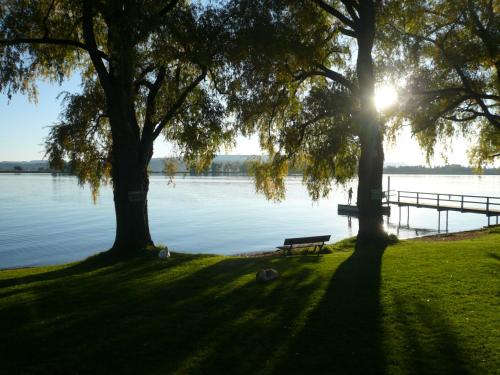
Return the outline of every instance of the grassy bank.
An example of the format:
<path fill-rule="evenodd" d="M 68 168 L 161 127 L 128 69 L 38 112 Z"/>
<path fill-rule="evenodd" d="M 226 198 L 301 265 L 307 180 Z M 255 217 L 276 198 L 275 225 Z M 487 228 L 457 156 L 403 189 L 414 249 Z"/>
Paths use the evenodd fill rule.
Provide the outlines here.
<path fill-rule="evenodd" d="M 142 373 L 165 374 L 228 373 L 296 373 L 300 374 L 363 373 L 495 373 L 500 366 L 499 296 L 500 231 L 458 241 L 410 240 L 382 249 L 353 253 L 350 240 L 337 245 L 333 253 L 321 256 L 265 257 L 250 258 L 175 254 L 171 260 L 141 259 L 118 263 L 99 258 L 62 266 L 0 271 L 0 374 Z M 265 267 L 275 267 L 282 276 L 270 285 L 255 283 L 255 271 Z"/>

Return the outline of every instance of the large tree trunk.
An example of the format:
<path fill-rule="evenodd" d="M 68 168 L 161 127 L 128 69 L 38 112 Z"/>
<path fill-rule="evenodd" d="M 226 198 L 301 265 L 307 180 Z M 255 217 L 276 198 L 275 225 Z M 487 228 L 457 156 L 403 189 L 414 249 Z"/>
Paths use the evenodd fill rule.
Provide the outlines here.
<path fill-rule="evenodd" d="M 375 120 L 366 119 L 362 122 L 366 128 L 363 135 L 360 136 L 361 146 L 361 156 L 359 161 L 358 174 L 359 181 L 357 198 L 359 210 L 359 227 L 358 238 L 359 242 L 378 241 L 385 238 L 386 234 L 383 229 L 382 210 L 382 203 L 381 199 L 382 189 L 383 159 L 382 136 Z"/>
<path fill-rule="evenodd" d="M 113 250 L 127 253 L 140 251 L 153 244 L 149 229 L 148 216 L 147 195 L 149 188 L 149 180 L 147 172 L 147 165 L 141 155 L 140 148 L 136 147 L 126 148 L 123 153 L 118 150 L 113 162 L 113 189 L 116 219 L 116 232 Z M 126 145 L 121 144 L 117 149 Z M 150 158 L 147 158 L 148 163 Z"/>
<path fill-rule="evenodd" d="M 359 162 L 358 175 L 359 179 L 357 201 L 359 209 L 359 224 L 358 241 L 362 242 L 373 241 L 378 241 L 385 238 L 385 233 L 383 229 L 382 212 L 382 180 L 384 156 L 383 151 L 383 136 L 374 103 L 374 94 L 375 82 L 372 53 L 375 31 L 375 13 L 373 0 L 365 0 L 360 2 L 360 14 L 358 43 L 357 72 L 359 87 L 359 94 L 360 112 L 358 118 L 359 136 L 361 147 L 361 154 Z"/>
<path fill-rule="evenodd" d="M 117 79 L 113 80 L 113 85 L 108 98 L 108 106 L 110 123 L 112 131 L 112 170 L 113 188 L 116 219 L 116 235 L 113 250 L 122 252 L 137 252 L 153 244 L 149 230 L 147 203 L 147 195 L 149 188 L 149 179 L 147 169 L 153 153 L 153 142 L 141 142 L 140 131 L 136 118 L 133 102 L 128 93 L 127 86 L 123 84 L 121 76 L 117 75 Z"/>
<path fill-rule="evenodd" d="M 140 251 L 153 244 L 149 229 L 147 199 L 149 184 L 147 168 L 153 152 L 153 140 L 141 140 L 141 130 L 138 124 L 135 108 L 135 94 L 133 82 L 133 77 L 136 55 L 132 42 L 133 36 L 130 25 L 128 25 L 126 17 L 109 18 L 108 42 L 110 58 L 109 69 L 109 84 L 107 92 L 107 106 L 112 135 L 112 170 L 113 188 L 116 219 L 116 235 L 112 250 L 121 253 L 132 253 Z"/>

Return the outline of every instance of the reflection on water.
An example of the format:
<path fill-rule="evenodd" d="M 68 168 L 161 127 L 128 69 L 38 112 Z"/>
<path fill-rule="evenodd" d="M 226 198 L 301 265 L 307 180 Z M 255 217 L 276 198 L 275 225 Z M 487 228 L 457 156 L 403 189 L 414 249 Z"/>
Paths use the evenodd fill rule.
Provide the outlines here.
<path fill-rule="evenodd" d="M 394 233 L 399 237 L 401 232 L 403 231 L 408 234 L 413 232 L 415 237 L 430 235 L 440 232 L 436 229 L 425 228 L 413 227 L 408 224 L 404 224 L 398 223 L 396 224 L 388 221 L 386 224 L 389 232 Z"/>
<path fill-rule="evenodd" d="M 331 197 L 312 203 L 299 177 L 287 180 L 287 200 L 279 203 L 268 201 L 261 195 L 256 195 L 251 179 L 244 177 L 176 177 L 175 184 L 167 185 L 168 177 L 152 176 L 149 199 L 151 231 L 154 241 L 167 245 L 174 251 L 232 254 L 247 251 L 269 250 L 283 242 L 283 238 L 331 234 L 333 242 L 354 235 L 358 232 L 357 218 L 337 216 L 337 203 L 347 203 L 349 186 L 356 192 L 356 180 L 344 187 L 335 187 Z M 74 177 L 39 174 L 0 174 L 0 267 L 58 263 L 77 260 L 110 247 L 113 241 L 115 220 L 110 187 L 103 188 L 95 206 L 92 202 L 89 189 L 78 186 Z M 499 196 L 500 176 L 450 176 L 392 175 L 391 189 L 449 193 Z M 393 208 L 393 215 L 385 221 L 387 230 L 404 238 L 432 233 L 437 230 L 438 217 L 435 210 L 410 208 L 410 227 L 397 226 L 399 219 L 397 209 Z M 486 216 L 449 212 L 449 232 L 481 227 L 487 224 Z M 401 223 L 405 222 L 405 211 Z"/>

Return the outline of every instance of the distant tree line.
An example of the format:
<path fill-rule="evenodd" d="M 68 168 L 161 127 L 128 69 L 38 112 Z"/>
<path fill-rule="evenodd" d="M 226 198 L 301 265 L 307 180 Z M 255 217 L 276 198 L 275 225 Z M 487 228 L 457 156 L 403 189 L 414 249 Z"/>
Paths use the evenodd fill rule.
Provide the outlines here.
<path fill-rule="evenodd" d="M 445 175 L 470 175 L 475 174 L 475 170 L 472 168 L 454 164 L 450 165 L 442 166 L 435 167 L 415 166 L 388 166 L 384 168 L 384 173 L 389 174 L 422 174 Z M 500 175 L 500 168 L 484 168 L 481 173 L 485 175 Z"/>
<path fill-rule="evenodd" d="M 176 168 L 176 173 L 194 175 L 223 175 L 227 174 L 240 175 L 252 175 L 254 172 L 254 164 L 257 160 L 249 159 L 251 160 L 240 161 L 212 162 L 210 166 L 199 172 L 194 168 L 187 168 L 183 163 L 179 163 Z M 420 165 L 416 166 L 387 166 L 382 170 L 386 174 L 420 174 L 443 175 L 472 175 L 477 173 L 473 168 L 455 164 L 442 166 L 430 167 Z M 288 176 L 293 175 L 303 175 L 303 166 L 296 165 L 289 168 L 288 172 Z M 481 172 L 482 175 L 500 175 L 500 168 L 484 168 Z"/>
<path fill-rule="evenodd" d="M 33 173 L 71 173 L 71 169 L 68 163 L 65 162 L 62 169 L 55 169 L 50 167 L 46 161 L 36 161 L 32 162 L 0 162 L 0 172 Z"/>
<path fill-rule="evenodd" d="M 198 175 L 252 175 L 254 172 L 253 165 L 257 159 L 249 159 L 247 160 L 225 161 L 214 161 L 207 167 L 200 171 L 193 167 L 188 168 L 182 161 L 175 160 L 176 164 L 175 173 L 179 174 Z M 433 167 L 428 167 L 420 165 L 416 166 L 387 166 L 382 170 L 386 174 L 419 174 L 442 175 L 472 175 L 476 173 L 473 168 L 455 164 Z M 24 172 L 31 173 L 35 172 L 44 173 L 71 173 L 71 168 L 69 163 L 65 163 L 64 168 L 56 171 L 49 166 L 46 162 L 42 162 L 34 164 L 26 163 L 22 163 L 0 162 L 0 172 Z M 303 175 L 303 167 L 299 165 L 289 167 L 288 175 Z M 500 175 L 500 168 L 484 168 L 481 172 L 482 175 Z M 165 171 L 160 171 L 156 165 L 149 170 L 150 173 L 165 173 Z"/>
<path fill-rule="evenodd" d="M 197 168 L 191 167 L 188 171 L 184 171 L 184 173 L 189 172 L 190 175 L 248 175 L 253 175 L 254 173 L 255 160 L 248 160 L 244 161 L 212 162 L 210 166 L 200 172 L 195 169 Z M 302 175 L 303 171 L 300 167 L 290 167 L 287 175 Z"/>
<path fill-rule="evenodd" d="M 167 168 L 161 172 L 153 169 L 149 171 L 155 173 L 180 174 L 188 174 L 193 176 L 198 175 L 223 175 L 227 174 L 236 175 L 248 175 L 250 171 L 251 167 L 251 161 L 244 161 L 240 162 L 236 161 L 220 162 L 213 162 L 208 166 L 204 169 L 200 170 L 193 166 L 187 166 L 183 163 L 178 161 L 174 161 L 174 168 L 171 172 Z"/>

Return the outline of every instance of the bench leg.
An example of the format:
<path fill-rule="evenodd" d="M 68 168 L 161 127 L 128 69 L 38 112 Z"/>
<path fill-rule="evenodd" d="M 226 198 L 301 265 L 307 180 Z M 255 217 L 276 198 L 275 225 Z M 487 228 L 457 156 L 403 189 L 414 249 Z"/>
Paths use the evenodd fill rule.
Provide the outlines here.
<path fill-rule="evenodd" d="M 319 256 L 322 249 L 324 245 L 325 244 L 323 244 L 319 246 L 318 249 L 317 256 Z"/>

